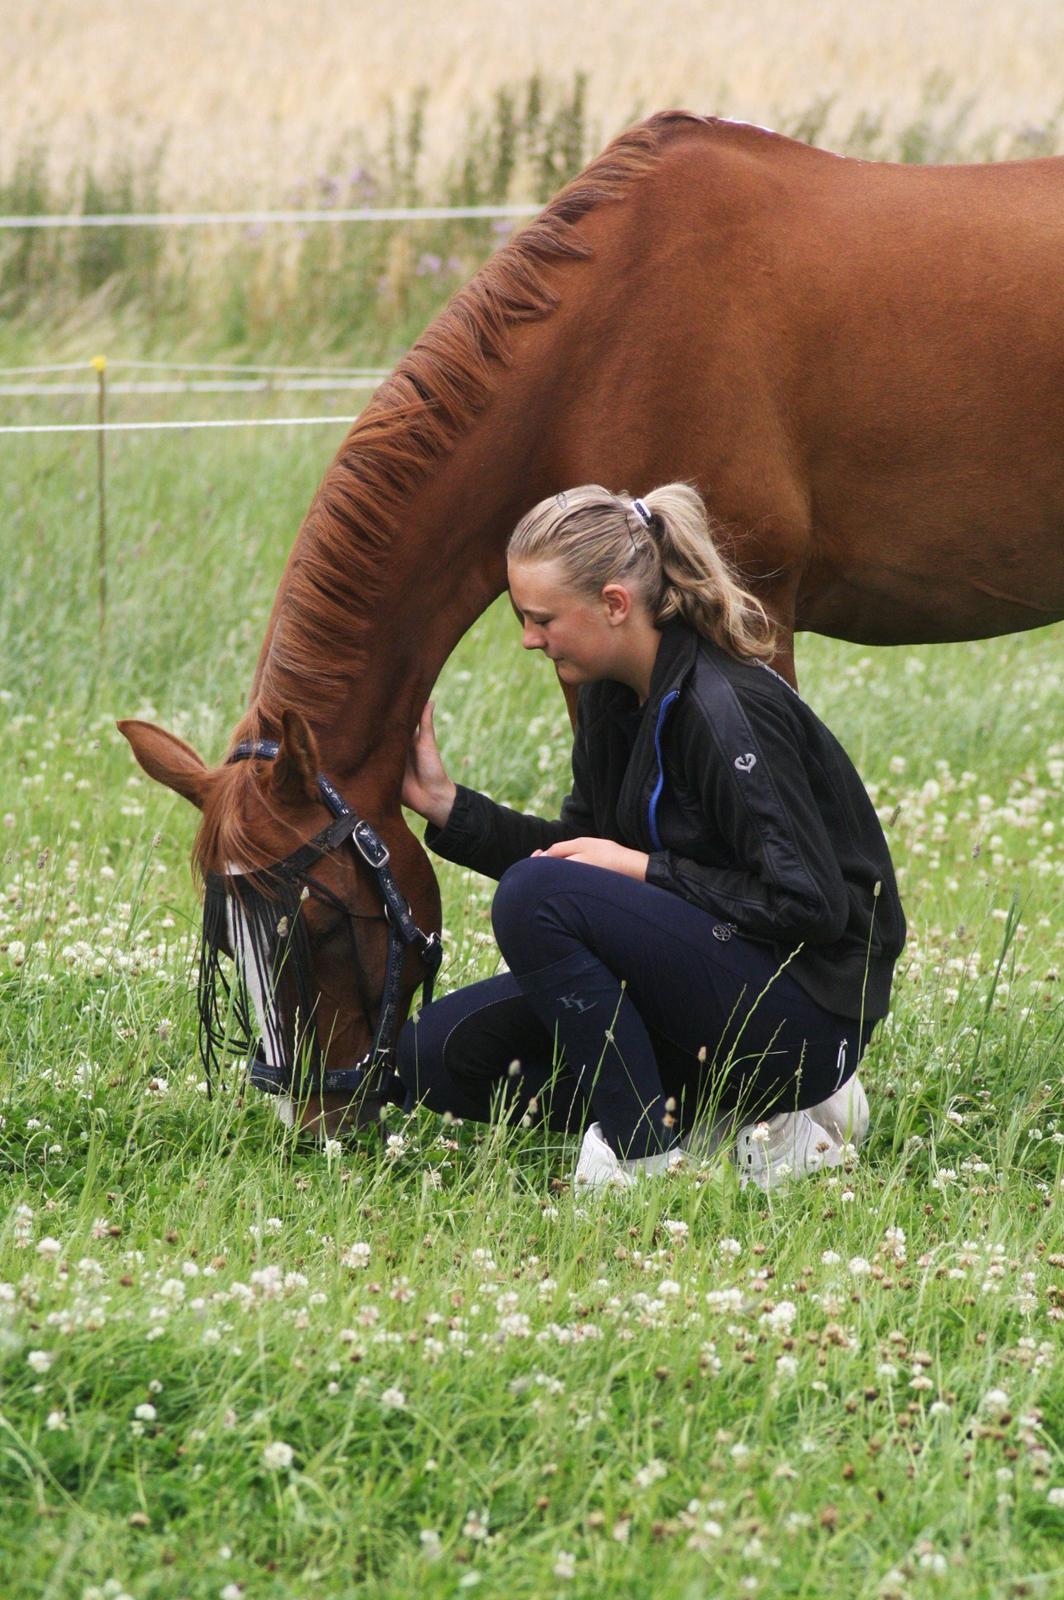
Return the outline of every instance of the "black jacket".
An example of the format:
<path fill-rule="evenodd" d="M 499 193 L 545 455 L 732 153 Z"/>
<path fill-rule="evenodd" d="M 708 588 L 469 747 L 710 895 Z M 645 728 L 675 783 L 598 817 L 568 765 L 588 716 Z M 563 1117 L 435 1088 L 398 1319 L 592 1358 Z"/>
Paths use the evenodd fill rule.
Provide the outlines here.
<path fill-rule="evenodd" d="M 573 755 L 573 785 L 556 822 L 517 812 L 461 785 L 445 826 L 426 828 L 425 841 L 437 854 L 497 879 L 516 860 L 560 840 L 580 836 L 606 837 L 649 854 L 646 880 L 708 910 L 745 937 L 769 943 L 807 993 L 827 1010 L 849 1018 L 884 1016 L 888 1008 L 894 964 L 905 942 L 905 922 L 887 845 L 878 818 L 855 768 L 837 740 L 782 678 L 756 663 L 739 661 L 678 620 L 664 625 L 648 697 L 632 734 L 635 691 L 611 679 L 581 686 Z"/>

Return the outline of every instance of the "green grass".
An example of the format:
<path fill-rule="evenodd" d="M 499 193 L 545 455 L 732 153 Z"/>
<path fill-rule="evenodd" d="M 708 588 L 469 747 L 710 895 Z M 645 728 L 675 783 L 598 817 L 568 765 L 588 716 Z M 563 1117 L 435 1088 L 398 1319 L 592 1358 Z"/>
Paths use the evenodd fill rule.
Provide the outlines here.
<path fill-rule="evenodd" d="M 92 439 L 3 440 L 0 1021 L 4 1217 L 0 1239 L 0 1558 L 4 1595 L 149 1600 L 481 1593 L 540 1596 L 1052 1596 L 1062 1589 L 1064 1121 L 1061 1096 L 1064 696 L 1060 630 L 978 644 L 873 652 L 814 638 L 800 641 L 802 690 L 850 749 L 886 821 L 912 929 L 891 1017 L 866 1058 L 873 1131 L 855 1170 L 805 1181 L 781 1198 L 739 1192 L 725 1162 L 592 1205 L 552 1186 L 572 1169 L 573 1146 L 538 1133 L 398 1121 L 401 1144 L 332 1160 L 291 1145 L 259 1096 L 203 1095 L 189 985 L 198 911 L 187 865 L 193 813 L 142 777 L 112 724 L 117 715 L 153 715 L 216 759 L 241 709 L 282 559 L 335 441 L 324 430 L 123 437 L 110 443 L 110 614 L 105 647 L 96 640 Z M 459 646 L 437 689 L 441 741 L 454 774 L 512 802 L 549 811 L 564 792 L 568 747 L 562 702 L 543 663 L 523 656 L 507 608 L 497 605 Z M 492 971 L 488 884 L 443 864 L 448 987 Z M 290 1464 L 269 1467 L 265 1448 L 289 1445 Z"/>

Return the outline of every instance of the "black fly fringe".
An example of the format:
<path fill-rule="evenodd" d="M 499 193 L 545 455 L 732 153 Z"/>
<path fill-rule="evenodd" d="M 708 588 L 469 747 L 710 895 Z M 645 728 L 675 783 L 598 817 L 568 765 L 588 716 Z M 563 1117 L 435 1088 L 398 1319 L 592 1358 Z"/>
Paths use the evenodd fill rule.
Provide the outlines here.
<path fill-rule="evenodd" d="M 291 1092 L 298 1064 L 306 1057 L 314 1070 L 320 1065 L 316 1031 L 311 1025 L 315 1001 L 311 978 L 311 952 L 301 908 L 305 892 L 298 880 L 275 871 L 243 874 L 208 874 L 205 885 L 202 940 L 198 976 L 199 1045 L 206 1071 L 209 1096 L 225 1056 L 239 1056 L 249 1061 L 260 1055 L 286 1071 Z M 259 1016 L 267 1037 L 259 1036 Z"/>

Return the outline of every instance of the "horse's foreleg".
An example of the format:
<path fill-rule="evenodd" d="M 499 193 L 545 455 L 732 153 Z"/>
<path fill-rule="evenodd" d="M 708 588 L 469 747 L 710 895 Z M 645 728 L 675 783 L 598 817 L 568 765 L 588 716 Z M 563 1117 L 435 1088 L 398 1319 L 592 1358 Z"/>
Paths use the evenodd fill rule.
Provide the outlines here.
<path fill-rule="evenodd" d="M 768 664 L 785 679 L 797 691 L 797 681 L 794 648 L 794 635 L 792 629 L 788 626 L 779 625 L 776 638 L 776 649 Z"/>
<path fill-rule="evenodd" d="M 559 679 L 566 703 L 571 726 L 575 731 L 577 712 L 578 686 L 561 683 Z"/>
<path fill-rule="evenodd" d="M 777 672 L 797 691 L 797 682 L 794 641 L 795 605 L 797 581 L 789 576 L 784 582 L 767 589 L 760 587 L 757 591 L 775 631 L 775 648 L 768 664 Z"/>

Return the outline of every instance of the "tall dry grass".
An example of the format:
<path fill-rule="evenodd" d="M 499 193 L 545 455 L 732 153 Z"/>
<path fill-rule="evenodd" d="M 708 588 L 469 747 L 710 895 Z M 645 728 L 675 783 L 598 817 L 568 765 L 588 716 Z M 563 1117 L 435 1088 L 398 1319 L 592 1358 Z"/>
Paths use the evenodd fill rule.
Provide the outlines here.
<path fill-rule="evenodd" d="M 775 125 L 830 101 L 815 130 L 818 142 L 841 147 L 863 117 L 880 118 L 886 135 L 910 127 L 937 83 L 929 117 L 944 124 L 966 106 L 975 155 L 1009 152 L 1019 134 L 1037 151 L 1040 127 L 1054 128 L 1064 96 L 1058 71 L 1064 42 L 1064 10 L 1057 0 L 1015 0 L 991 6 L 963 0 L 835 0 L 789 4 L 784 0 L 655 0 L 492 0 L 405 0 L 398 6 L 359 0 L 157 0 L 55 0 L 46 8 L 0 0 L 6 59 L 0 169 L 8 169 L 17 151 L 36 141 L 45 152 L 52 182 L 71 182 L 88 162 L 97 170 L 122 162 L 139 172 L 155 167 L 161 203 L 254 204 L 290 200 L 323 169 L 381 147 L 390 107 L 407 108 L 419 86 L 427 86 L 424 175 L 429 183 L 467 138 L 470 111 L 489 106 L 498 86 L 524 82 L 535 69 L 557 81 L 587 71 L 589 122 L 599 142 L 641 113 L 672 104 Z"/>

